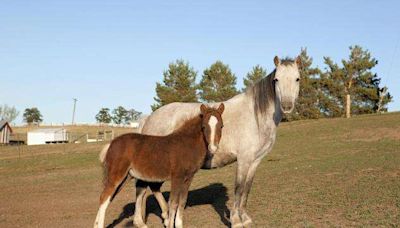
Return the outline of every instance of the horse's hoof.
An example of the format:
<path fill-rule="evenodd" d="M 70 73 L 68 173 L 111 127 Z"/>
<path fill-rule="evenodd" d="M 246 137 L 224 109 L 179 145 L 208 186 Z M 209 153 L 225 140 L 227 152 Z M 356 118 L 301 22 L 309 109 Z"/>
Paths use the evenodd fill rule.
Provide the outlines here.
<path fill-rule="evenodd" d="M 246 214 L 248 213 L 244 213 L 243 215 L 242 213 L 241 219 L 242 217 L 242 222 L 243 226 L 247 228 L 248 226 L 249 228 L 252 223 L 252 219 L 250 218 L 251 217 Z"/>
<path fill-rule="evenodd" d="M 232 224 L 231 228 L 243 228 L 244 227 L 242 223 L 235 223 L 237 224 Z"/>
<path fill-rule="evenodd" d="M 169 223 L 169 219 L 167 218 L 165 219 L 164 220 L 164 226 L 167 227 L 168 227 Z"/>

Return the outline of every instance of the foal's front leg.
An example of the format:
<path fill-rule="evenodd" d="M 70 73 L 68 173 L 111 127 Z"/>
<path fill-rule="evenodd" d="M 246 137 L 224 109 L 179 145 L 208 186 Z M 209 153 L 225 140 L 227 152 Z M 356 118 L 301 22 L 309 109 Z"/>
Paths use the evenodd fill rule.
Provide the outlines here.
<path fill-rule="evenodd" d="M 175 221 L 175 224 L 176 228 L 183 228 L 183 213 L 186 205 L 188 194 L 189 188 L 193 178 L 193 176 L 185 180 L 185 181 L 181 189 L 179 197 L 179 204 Z"/>
<path fill-rule="evenodd" d="M 181 178 L 173 177 L 171 179 L 171 188 L 169 202 L 169 221 L 168 228 L 174 228 L 174 226 L 175 218 L 178 207 L 180 191 L 182 187 L 183 183 L 183 181 Z"/>

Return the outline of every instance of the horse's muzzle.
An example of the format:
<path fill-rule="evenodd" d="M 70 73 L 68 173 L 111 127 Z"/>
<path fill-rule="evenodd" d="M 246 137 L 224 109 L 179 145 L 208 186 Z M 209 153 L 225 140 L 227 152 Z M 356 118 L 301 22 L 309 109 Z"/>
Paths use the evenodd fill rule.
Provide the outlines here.
<path fill-rule="evenodd" d="M 281 108 L 283 112 L 283 113 L 287 114 L 292 112 L 294 108 L 294 106 L 293 102 L 282 102 L 281 104 Z"/>

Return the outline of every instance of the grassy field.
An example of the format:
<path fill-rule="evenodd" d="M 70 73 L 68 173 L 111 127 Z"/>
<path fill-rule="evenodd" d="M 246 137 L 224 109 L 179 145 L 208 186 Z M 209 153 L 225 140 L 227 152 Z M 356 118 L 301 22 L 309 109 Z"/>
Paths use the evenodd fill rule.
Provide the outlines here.
<path fill-rule="evenodd" d="M 350 119 L 328 119 L 285 123 L 280 126 L 275 147 L 259 166 L 248 204 L 249 213 L 253 218 L 257 227 L 400 227 L 400 112 L 382 115 L 372 115 L 357 117 Z M 104 144 L 93 144 L 37 146 L 37 152 L 24 153 L 27 147 L 22 147 L 22 156 L 12 156 L 9 148 L 0 146 L 0 227 L 91 227 L 98 208 L 98 199 L 101 189 L 101 167 L 98 161 L 98 154 Z M 223 168 L 209 171 L 200 171 L 196 176 L 192 185 L 184 218 L 185 227 L 226 227 L 229 223 L 228 216 L 232 201 L 235 164 Z M 120 227 L 133 226 L 130 217 L 133 213 L 134 188 L 130 182 L 123 189 L 107 210 L 106 223 L 111 227 Z M 149 227 L 161 227 L 160 210 L 152 197 L 148 201 L 147 220 Z M 163 188 L 165 196 L 168 196 L 169 185 L 167 182 Z"/>

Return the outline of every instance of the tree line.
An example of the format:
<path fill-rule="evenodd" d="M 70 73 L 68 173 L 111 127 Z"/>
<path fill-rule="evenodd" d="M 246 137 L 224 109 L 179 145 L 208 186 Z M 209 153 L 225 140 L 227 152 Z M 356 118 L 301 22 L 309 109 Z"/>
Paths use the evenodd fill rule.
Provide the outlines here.
<path fill-rule="evenodd" d="M 99 112 L 96 114 L 95 118 L 98 123 L 105 123 L 107 124 L 112 122 L 116 124 L 129 124 L 130 122 L 139 120 L 139 119 L 142 114 L 141 112 L 137 111 L 134 109 L 127 109 L 122 106 L 118 106 L 117 108 L 113 109 L 111 113 L 109 108 L 101 108 Z"/>
<path fill-rule="evenodd" d="M 301 77 L 299 97 L 294 112 L 285 116 L 285 120 L 314 119 L 324 117 L 341 117 L 387 111 L 387 104 L 393 100 L 387 88 L 380 85 L 381 79 L 372 69 L 379 63 L 376 59 L 372 57 L 369 51 L 355 44 L 349 48 L 350 53 L 348 58 L 342 60 L 340 64 L 336 63 L 329 57 L 324 57 L 324 68 L 313 67 L 313 60 L 308 54 L 305 48 L 301 49 L 300 56 L 302 63 L 300 70 Z M 240 90 L 236 87 L 237 78 L 228 65 L 221 61 L 217 61 L 203 71 L 200 81 L 196 84 L 197 71 L 186 62 L 182 60 L 177 60 L 169 64 L 168 68 L 163 74 L 163 81 L 156 83 L 156 93 L 155 102 L 151 107 L 153 111 L 167 104 L 174 102 L 221 102 L 229 99 L 252 85 L 262 78 L 267 76 L 267 70 L 259 65 L 254 66 L 243 79 L 244 88 Z"/>
<path fill-rule="evenodd" d="M 39 110 L 38 108 L 34 107 L 30 108 L 27 108 L 24 110 L 23 117 L 24 122 L 29 123 L 27 124 L 40 123 L 43 121 L 42 115 Z M 10 106 L 6 104 L 0 106 L 0 120 L 5 120 L 9 122 L 11 122 L 15 120 L 18 116 L 20 112 L 13 106 Z"/>
<path fill-rule="evenodd" d="M 100 123 L 107 123 L 107 124 L 112 122 L 116 124 L 128 124 L 133 121 L 137 121 L 143 113 L 137 111 L 133 109 L 127 109 L 122 106 L 117 106 L 119 107 L 113 109 L 111 113 L 109 108 L 101 108 L 99 112 L 95 116 L 96 121 Z M 23 113 L 23 121 L 29 124 L 39 124 L 43 121 L 43 117 L 40 111 L 36 106 L 31 108 L 26 108 Z M 12 107 L 5 104 L 0 107 L 0 120 L 5 120 L 9 122 L 14 121 L 19 114 L 19 112 L 13 105 Z"/>

